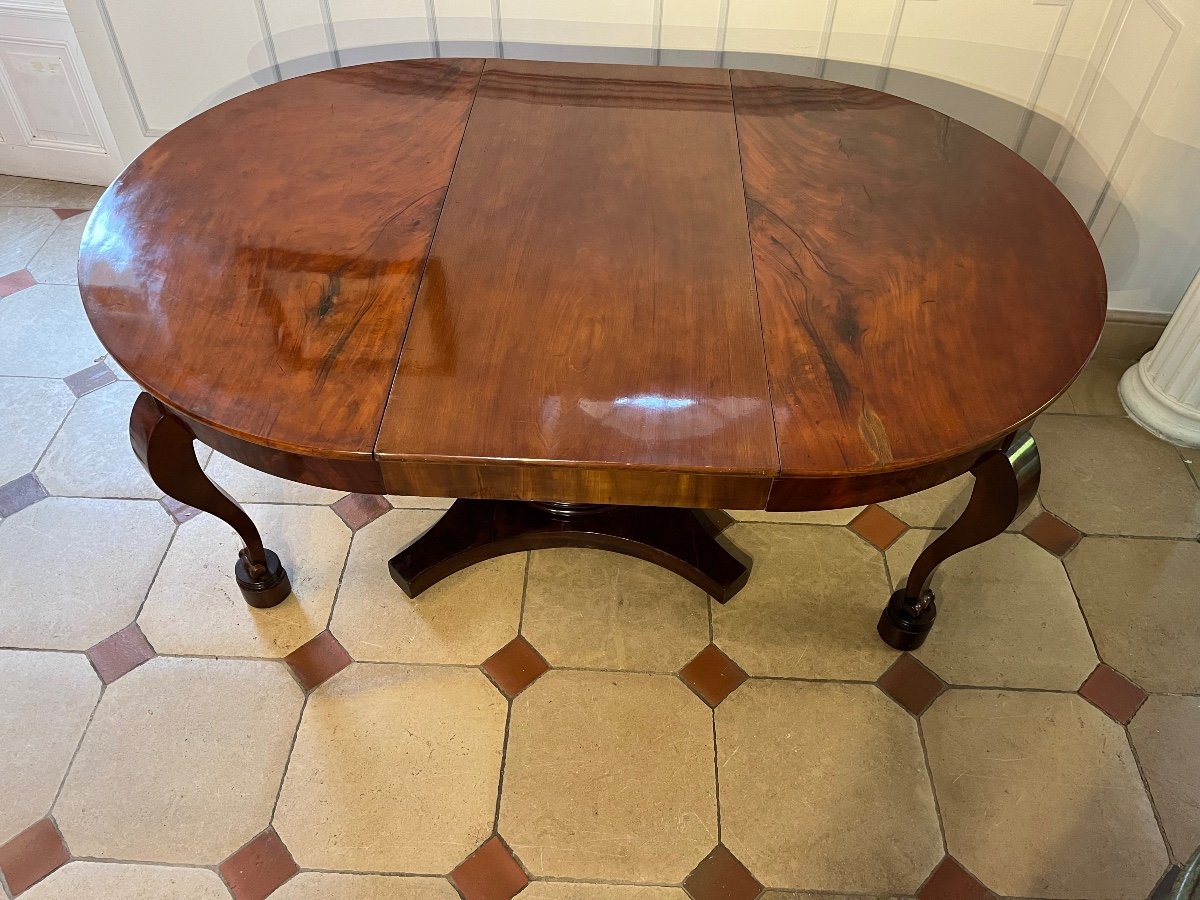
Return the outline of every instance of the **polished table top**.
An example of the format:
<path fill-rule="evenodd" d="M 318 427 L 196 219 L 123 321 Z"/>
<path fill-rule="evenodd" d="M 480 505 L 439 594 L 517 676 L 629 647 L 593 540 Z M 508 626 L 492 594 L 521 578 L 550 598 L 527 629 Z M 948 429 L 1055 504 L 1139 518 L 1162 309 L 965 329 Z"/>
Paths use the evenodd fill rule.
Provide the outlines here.
<path fill-rule="evenodd" d="M 80 286 L 92 323 L 117 362 L 151 393 L 187 418 L 203 440 L 253 465 L 294 479 L 354 490 L 466 497 L 791 509 L 847 506 L 909 493 L 965 472 L 981 454 L 1045 408 L 1074 378 L 1095 346 L 1104 319 L 1106 287 L 1099 255 L 1083 222 L 1050 182 L 1006 147 L 950 117 L 884 93 L 810 78 L 745 71 L 487 60 L 428 60 L 371 64 L 286 80 L 219 105 L 157 140 L 107 191 L 90 219 L 81 249 Z"/>

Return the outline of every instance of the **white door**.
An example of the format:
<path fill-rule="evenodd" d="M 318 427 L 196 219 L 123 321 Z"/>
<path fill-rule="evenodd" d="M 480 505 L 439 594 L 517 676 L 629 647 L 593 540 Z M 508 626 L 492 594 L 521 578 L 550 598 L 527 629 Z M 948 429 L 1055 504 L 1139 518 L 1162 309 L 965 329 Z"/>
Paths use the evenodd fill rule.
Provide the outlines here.
<path fill-rule="evenodd" d="M 106 185 L 120 172 L 122 163 L 66 11 L 59 0 L 0 0 L 0 173 Z"/>

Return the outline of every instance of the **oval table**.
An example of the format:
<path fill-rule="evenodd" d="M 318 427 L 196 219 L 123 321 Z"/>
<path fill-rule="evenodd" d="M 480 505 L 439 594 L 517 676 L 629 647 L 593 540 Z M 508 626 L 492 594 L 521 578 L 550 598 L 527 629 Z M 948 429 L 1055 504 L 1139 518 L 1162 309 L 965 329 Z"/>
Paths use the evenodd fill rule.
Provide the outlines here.
<path fill-rule="evenodd" d="M 134 451 L 165 494 L 226 520 L 244 541 L 234 572 L 248 603 L 271 607 L 291 592 L 285 569 L 242 509 L 207 478 L 195 456 L 194 439 L 269 474 L 348 492 L 459 497 L 442 519 L 390 561 L 393 578 L 410 597 L 462 567 L 505 552 L 565 545 L 598 547 L 658 562 L 725 602 L 746 582 L 750 561 L 723 537 L 712 509 L 822 510 L 890 500 L 973 471 L 976 485 L 963 515 L 924 550 L 880 617 L 879 634 L 895 648 L 918 647 L 937 615 L 929 579 L 942 560 L 1003 532 L 1035 494 L 1040 462 L 1026 425 L 1068 386 L 1095 348 L 1105 316 L 1106 288 L 1101 261 L 1084 223 L 1045 177 L 1007 148 L 953 118 L 885 93 L 816 79 L 748 71 L 465 59 L 374 63 L 287 80 L 218 105 L 157 140 L 111 185 L 94 210 L 82 241 L 79 269 L 83 301 L 100 340 L 142 389 L 129 425 Z"/>

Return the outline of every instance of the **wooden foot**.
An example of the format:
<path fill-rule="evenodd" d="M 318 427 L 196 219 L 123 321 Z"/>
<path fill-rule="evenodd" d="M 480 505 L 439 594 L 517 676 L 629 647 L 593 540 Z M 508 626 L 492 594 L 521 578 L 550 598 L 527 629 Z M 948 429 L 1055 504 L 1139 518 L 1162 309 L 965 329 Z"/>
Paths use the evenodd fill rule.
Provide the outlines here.
<path fill-rule="evenodd" d="M 677 508 L 583 505 L 459 499 L 434 526 L 399 552 L 388 564 L 394 581 L 411 598 L 453 573 L 487 559 L 514 552 L 565 546 L 608 550 L 652 562 L 680 575 L 722 603 L 728 601 L 743 587 L 749 577 L 750 561 L 746 555 L 719 537 L 721 525 L 707 511 Z"/>
<path fill-rule="evenodd" d="M 936 568 L 949 557 L 1001 534 L 1027 507 L 1036 493 L 1040 479 L 1040 460 L 1036 444 L 1029 432 L 1018 432 L 1007 439 L 1000 447 L 985 454 L 971 470 L 975 477 L 975 485 L 967 506 L 958 519 L 920 554 L 903 586 L 892 595 L 878 623 L 878 633 L 887 644 L 899 650 L 912 650 L 922 645 L 936 618 L 936 599 L 929 585 Z"/>
<path fill-rule="evenodd" d="M 194 448 L 195 437 L 186 423 L 148 393 L 142 392 L 135 402 L 130 419 L 130 439 L 135 453 L 154 482 L 162 491 L 176 500 L 216 516 L 230 525 L 239 535 L 244 545 L 235 564 L 235 578 L 246 602 L 254 607 L 265 608 L 277 605 L 291 594 L 290 580 L 277 555 L 264 547 L 257 528 L 237 503 L 207 478 L 199 464 Z"/>

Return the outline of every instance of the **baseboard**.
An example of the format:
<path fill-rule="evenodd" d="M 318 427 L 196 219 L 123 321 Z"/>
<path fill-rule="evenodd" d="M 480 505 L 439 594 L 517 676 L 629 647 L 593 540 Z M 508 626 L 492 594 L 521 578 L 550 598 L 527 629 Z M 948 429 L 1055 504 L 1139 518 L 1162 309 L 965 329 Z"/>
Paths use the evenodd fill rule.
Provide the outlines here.
<path fill-rule="evenodd" d="M 1106 315 L 1106 323 L 1127 323 L 1153 325 L 1164 327 L 1171 318 L 1172 313 L 1168 312 L 1139 310 L 1127 310 L 1108 308 Z"/>

